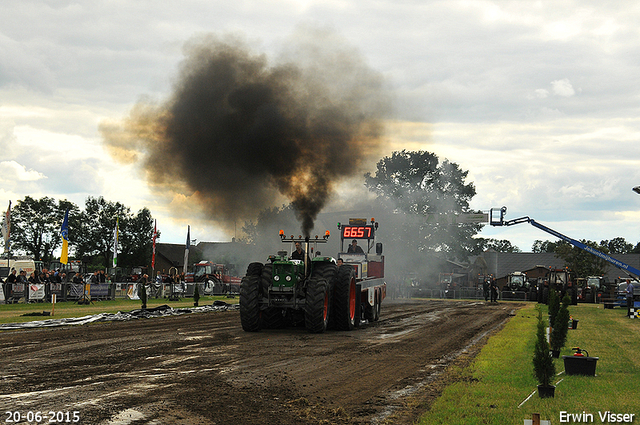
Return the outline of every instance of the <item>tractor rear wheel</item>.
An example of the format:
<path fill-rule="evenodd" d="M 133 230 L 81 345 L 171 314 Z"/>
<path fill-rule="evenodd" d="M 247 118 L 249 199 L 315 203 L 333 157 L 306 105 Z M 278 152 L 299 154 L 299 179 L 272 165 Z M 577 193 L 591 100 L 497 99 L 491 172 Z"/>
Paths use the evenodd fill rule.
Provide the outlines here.
<path fill-rule="evenodd" d="M 346 265 L 342 265 L 338 270 L 337 277 L 335 283 L 333 295 L 332 312 L 333 324 L 336 330 L 352 330 L 356 324 L 356 319 L 359 323 L 359 317 L 356 317 L 356 301 L 357 303 L 355 276 L 353 267 Z"/>
<path fill-rule="evenodd" d="M 329 320 L 329 310 L 330 292 L 329 285 L 325 279 L 316 277 L 312 277 L 307 283 L 307 287 L 305 311 L 305 325 L 308 330 L 313 333 L 321 333 L 326 330 Z"/>
<path fill-rule="evenodd" d="M 252 332 L 259 331 L 261 327 L 261 315 L 259 302 L 261 297 L 260 294 L 260 276 L 256 275 L 248 275 L 244 277 L 243 276 L 240 287 L 240 295 L 239 299 L 240 305 L 240 314 L 242 327 L 245 331 Z"/>

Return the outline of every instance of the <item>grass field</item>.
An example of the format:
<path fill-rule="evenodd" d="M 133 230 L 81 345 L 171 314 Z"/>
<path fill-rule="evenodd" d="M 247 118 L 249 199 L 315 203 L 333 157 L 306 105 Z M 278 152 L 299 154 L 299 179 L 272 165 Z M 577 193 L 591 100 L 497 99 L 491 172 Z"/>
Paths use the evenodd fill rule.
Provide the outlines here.
<path fill-rule="evenodd" d="M 80 305 L 71 301 L 56 303 L 54 310 L 54 316 L 22 316 L 25 314 L 34 313 L 51 312 L 53 307 L 52 303 L 7 304 L 0 305 L 0 324 L 5 323 L 16 323 L 39 320 L 79 317 L 101 313 L 115 313 L 119 311 L 124 312 L 141 308 L 141 301 L 137 300 L 123 299 L 115 299 L 117 300 L 100 301 L 96 301 L 88 305 Z M 178 301 L 171 301 L 161 298 L 150 298 L 147 303 L 147 308 L 151 308 L 166 304 L 174 308 L 178 308 L 193 307 L 193 298 L 183 298 Z M 214 300 L 221 300 L 231 304 L 237 303 L 239 298 L 228 298 L 225 296 L 201 296 L 199 302 L 200 306 L 212 304 Z"/>
<path fill-rule="evenodd" d="M 555 424 L 562 422 L 560 412 L 575 414 L 586 412 L 593 415 L 593 423 L 602 423 L 598 412 L 607 412 L 635 414 L 633 423 L 640 423 L 640 320 L 626 318 L 626 309 L 605 310 L 602 305 L 580 304 L 569 308 L 573 318 L 579 320 L 577 329 L 569 330 L 568 341 L 560 355 L 572 355 L 571 347 L 578 346 L 587 350 L 590 356 L 599 357 L 595 377 L 565 375 L 562 357 L 555 360 L 558 381 L 554 399 L 540 399 L 536 393 L 520 407 L 518 407 L 537 387 L 533 372 L 532 360 L 537 321 L 536 304 L 532 303 L 517 312 L 501 332 L 491 338 L 478 356 L 468 368 L 455 371 L 460 377 L 460 381 L 450 386 L 421 419 L 420 424 L 502 424 L 506 425 L 523 424 L 525 419 L 531 419 L 534 412 Z M 588 421 L 576 420 L 561 423 L 589 423 Z M 541 306 L 545 315 L 547 306 Z"/>

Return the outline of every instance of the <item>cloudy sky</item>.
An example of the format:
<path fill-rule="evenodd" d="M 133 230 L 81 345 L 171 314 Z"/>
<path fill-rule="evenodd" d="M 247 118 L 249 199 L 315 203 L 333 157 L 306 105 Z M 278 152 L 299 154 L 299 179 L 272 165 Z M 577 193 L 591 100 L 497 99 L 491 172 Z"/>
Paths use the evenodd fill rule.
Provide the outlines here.
<path fill-rule="evenodd" d="M 184 52 L 185 42 L 206 33 L 223 34 L 232 33 L 244 39 L 253 51 L 276 57 L 301 27 L 328 28 L 362 57 L 370 68 L 380 73 L 392 96 L 393 114 L 386 119 L 383 155 L 401 149 L 430 151 L 467 169 L 478 192 L 472 203 L 474 209 L 508 206 L 508 219 L 526 215 L 576 239 L 602 240 L 620 236 L 635 244 L 640 240 L 640 196 L 630 189 L 640 184 L 640 7 L 637 2 L 541 1 L 359 1 L 321 0 L 209 1 L 3 0 L 0 10 L 0 208 L 28 196 L 71 200 L 82 207 L 87 196 L 98 196 L 130 206 L 134 212 L 148 206 L 162 231 L 162 242 L 184 243 L 187 223 L 192 225 L 192 237 L 205 241 L 228 240 L 234 235 L 203 219 L 201 213 L 189 209 L 188 198 L 161 199 L 149 186 L 139 163 L 117 163 L 105 148 L 98 126 L 107 120 L 122 120 L 141 99 L 165 99 L 171 92 Z M 480 236 L 507 239 L 527 252 L 535 240 L 554 238 L 526 224 L 508 228 L 485 228 Z M 340 193 L 353 193 L 353 182 L 339 186 Z M 198 167 L 215 166 L 215 161 L 204 157 Z"/>

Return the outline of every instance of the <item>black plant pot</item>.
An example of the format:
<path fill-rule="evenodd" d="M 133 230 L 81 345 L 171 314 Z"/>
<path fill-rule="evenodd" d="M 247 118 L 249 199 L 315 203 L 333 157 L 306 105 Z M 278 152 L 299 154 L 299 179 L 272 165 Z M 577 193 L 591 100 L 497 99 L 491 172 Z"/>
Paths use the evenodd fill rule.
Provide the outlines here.
<path fill-rule="evenodd" d="M 546 386 L 538 385 L 538 393 L 540 398 L 554 398 L 555 390 L 555 386 L 549 385 L 551 386 Z"/>
<path fill-rule="evenodd" d="M 596 367 L 599 357 L 568 356 L 562 356 L 565 368 L 565 373 L 568 375 L 578 375 L 595 376 Z"/>
<path fill-rule="evenodd" d="M 555 358 L 559 358 L 560 356 L 560 350 L 551 350 L 552 357 Z"/>

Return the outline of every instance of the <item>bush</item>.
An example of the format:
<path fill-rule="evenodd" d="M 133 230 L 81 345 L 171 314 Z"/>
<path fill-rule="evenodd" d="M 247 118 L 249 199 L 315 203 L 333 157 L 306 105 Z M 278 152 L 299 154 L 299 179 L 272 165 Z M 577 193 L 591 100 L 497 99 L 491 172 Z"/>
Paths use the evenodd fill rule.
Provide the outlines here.
<path fill-rule="evenodd" d="M 533 358 L 534 374 L 539 385 L 548 387 L 551 386 L 551 381 L 555 374 L 555 366 L 550 351 L 546 336 L 546 323 L 542 316 L 542 312 L 539 308 L 538 313 L 538 318 L 536 340 Z"/>
<path fill-rule="evenodd" d="M 568 306 L 571 302 L 568 291 L 563 298 L 562 303 L 556 316 L 553 325 L 550 337 L 550 342 L 551 348 L 555 351 L 560 351 L 564 346 L 566 342 L 568 333 L 568 325 L 570 318 L 570 314 L 568 308 Z"/>

